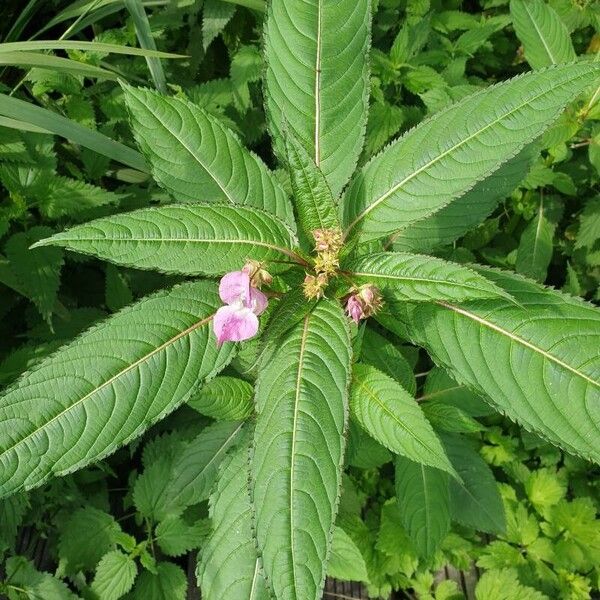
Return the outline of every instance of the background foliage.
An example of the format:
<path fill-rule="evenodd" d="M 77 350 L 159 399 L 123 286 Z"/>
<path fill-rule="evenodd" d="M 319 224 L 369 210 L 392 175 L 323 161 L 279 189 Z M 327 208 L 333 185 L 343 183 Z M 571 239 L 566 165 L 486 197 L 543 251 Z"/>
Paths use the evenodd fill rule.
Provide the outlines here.
<path fill-rule="evenodd" d="M 105 136 L 134 147 L 119 77 L 132 84 L 166 89 L 215 115 L 272 166 L 259 81 L 264 69 L 260 52 L 264 6 L 262 0 L 203 0 L 31 2 L 7 1 L 0 10 L 0 42 L 57 39 L 154 48 L 187 57 L 166 59 L 109 53 L 106 47 L 30 50 L 25 57 L 0 49 L 0 381 L 4 386 L 90 325 L 152 291 L 179 281 L 180 277 L 116 267 L 50 247 L 27 250 L 33 242 L 91 218 L 172 201 L 149 177 L 137 151 L 109 144 Z M 372 333 L 363 340 L 363 353 L 385 372 L 386 359 L 403 364 L 402 383 L 417 396 L 429 419 L 444 431 L 443 443 L 454 464 L 471 465 L 461 472 L 468 494 L 438 474 L 398 463 L 401 484 L 394 490 L 391 453 L 356 429 L 350 430 L 346 471 L 329 575 L 364 582 L 373 597 L 388 597 L 392 590 L 425 599 L 462 598 L 462 585 L 440 580 L 440 569 L 477 570 L 479 581 L 468 593 L 480 600 L 563 598 L 577 600 L 593 597 L 600 587 L 600 497 L 598 467 L 569 456 L 495 414 L 412 346 L 403 346 L 401 353 Z M 105 461 L 34 491 L 0 500 L 0 593 L 12 598 L 185 598 L 194 579 L 195 554 L 216 545 L 209 539 L 208 501 L 218 468 L 213 456 L 222 456 L 240 434 L 239 420 L 251 411 L 251 391 L 238 376 L 253 380 L 242 352 L 228 369 L 175 413 Z M 476 89 L 520 73 L 585 54 L 600 57 L 600 8 L 587 0 L 515 1 L 379 0 L 374 9 L 370 110 L 363 162 L 400 133 Z M 600 90 L 569 108 L 532 152 L 529 173 L 516 174 L 511 189 L 489 191 L 490 205 L 484 223 L 438 253 L 442 258 L 500 266 L 593 301 L 600 301 Z M 419 516 L 408 522 L 395 496 L 439 516 L 421 543 L 411 542 L 406 532 L 419 527 Z M 426 490 L 449 487 L 450 513 L 426 504 Z M 235 457 L 220 465 L 232 477 L 219 481 L 235 499 Z M 215 421 L 205 416 L 232 397 L 230 420 Z M 442 540 L 440 550 L 425 560 L 431 537 Z M 190 479 L 189 461 L 205 466 Z M 395 247 L 407 247 L 412 240 L 397 238 Z"/>

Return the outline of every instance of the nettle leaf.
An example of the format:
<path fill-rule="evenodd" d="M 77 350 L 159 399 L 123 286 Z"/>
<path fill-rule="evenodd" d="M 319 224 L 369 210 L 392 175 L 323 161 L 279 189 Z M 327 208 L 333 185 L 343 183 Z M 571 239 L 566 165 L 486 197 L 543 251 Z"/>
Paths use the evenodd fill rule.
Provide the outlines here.
<path fill-rule="evenodd" d="M 98 565 L 94 579 L 91 586 L 92 591 L 96 593 L 103 600 L 117 600 L 131 589 L 137 575 L 137 566 L 133 558 L 118 550 L 110 552 L 103 556 Z"/>
<path fill-rule="evenodd" d="M 397 299 L 416 301 L 449 300 L 462 301 L 475 298 L 506 296 L 504 291 L 470 268 L 434 257 L 404 253 L 382 252 L 367 255 L 344 263 L 342 267 L 358 284 L 373 283 L 382 288 L 390 290 Z"/>
<path fill-rule="evenodd" d="M 337 210 L 331 190 L 322 172 L 317 166 L 302 144 L 295 138 L 293 132 L 287 131 L 285 143 L 286 155 L 299 223 L 304 232 L 308 235 L 316 229 L 340 229 Z"/>
<path fill-rule="evenodd" d="M 441 111 L 411 130 L 375 157 L 356 175 L 343 197 L 341 207 L 347 237 L 355 237 L 367 241 L 390 235 L 436 212 L 472 188 L 480 180 L 492 173 L 542 133 L 555 119 L 566 104 L 594 81 L 600 73 L 600 64 L 582 63 L 555 67 L 521 76 L 480 91 Z"/>
<path fill-rule="evenodd" d="M 252 258 L 258 261 L 285 260 L 296 256 L 291 249 L 294 245 L 294 236 L 283 222 L 263 211 L 246 207 L 235 207 L 227 205 L 199 205 L 193 206 L 170 205 L 162 207 L 143 209 L 99 219 L 72 228 L 37 243 L 34 247 L 56 245 L 78 252 L 92 255 L 122 265 L 173 273 L 217 275 L 242 268 L 247 259 Z M 278 266 L 274 265 L 269 269 L 277 270 Z"/>
<path fill-rule="evenodd" d="M 440 246 L 451 243 L 484 221 L 504 198 L 508 197 L 526 176 L 534 159 L 540 153 L 534 143 L 523 149 L 519 154 L 504 164 L 495 172 L 476 184 L 471 190 L 431 215 L 394 234 L 391 239 L 395 250 L 425 252 L 432 250 Z"/>
<path fill-rule="evenodd" d="M 125 96 L 131 115 L 132 125 L 138 145 L 149 161 L 154 179 L 179 202 L 224 202 L 255 207 L 270 212 L 293 226 L 293 210 L 286 194 L 273 175 L 259 158 L 244 148 L 239 139 L 221 121 L 190 102 L 179 98 L 168 98 L 150 90 L 124 86 Z"/>
<path fill-rule="evenodd" d="M 220 420 L 244 420 L 252 414 L 254 409 L 253 396 L 254 391 L 252 385 L 246 381 L 235 377 L 227 376 L 219 376 L 200 388 L 188 402 L 189 406 L 203 415 Z"/>
<path fill-rule="evenodd" d="M 256 387 L 257 416 L 251 465 L 251 488 L 256 536 L 268 582 L 274 593 L 281 600 L 296 599 L 317 600 L 321 594 L 341 484 L 345 429 L 348 411 L 347 391 L 349 380 L 351 345 L 346 317 L 339 306 L 323 298 L 312 311 L 283 338 L 278 349 L 263 366 Z"/>
<path fill-rule="evenodd" d="M 368 581 L 368 575 L 365 561 L 358 547 L 346 532 L 339 527 L 335 527 L 333 532 L 331 550 L 327 571 L 328 577 L 348 581 Z"/>
<path fill-rule="evenodd" d="M 114 549 L 118 535 L 123 531 L 112 515 L 87 505 L 87 507 L 77 509 L 61 527 L 58 545 L 58 551 L 62 566 L 66 574 L 75 574 L 82 570 L 92 570 L 105 553 Z"/>
<path fill-rule="evenodd" d="M 427 558 L 433 555 L 450 529 L 451 524 L 450 511 L 450 497 L 449 478 L 448 474 L 440 470 L 420 464 L 401 456 L 397 456 L 395 464 L 395 479 L 396 495 L 399 506 L 402 523 L 412 540 L 415 548 L 422 557 Z"/>
<path fill-rule="evenodd" d="M 177 565 L 171 562 L 158 562 L 156 565 L 156 575 L 146 570 L 139 575 L 131 592 L 131 600 L 185 600 L 187 592 L 187 578 L 185 572 Z"/>
<path fill-rule="evenodd" d="M 468 440 L 458 436 L 445 434 L 443 438 L 444 446 L 456 470 L 462 479 L 462 484 L 451 479 L 450 484 L 451 514 L 453 519 L 460 523 L 488 533 L 503 533 L 506 528 L 505 515 L 503 505 L 498 486 L 492 472 L 486 463 L 471 446 Z"/>
<path fill-rule="evenodd" d="M 232 346 L 226 345 L 219 349 L 210 327 L 213 314 L 221 304 L 215 285 L 207 282 L 191 282 L 157 293 L 129 307 L 88 331 L 25 375 L 0 400 L 0 495 L 7 495 L 20 489 L 35 487 L 52 477 L 67 474 L 105 456 L 142 433 L 145 429 L 187 400 L 197 384 L 221 370 L 232 357 Z"/>
<path fill-rule="evenodd" d="M 353 368 L 353 377 L 350 406 L 353 416 L 372 437 L 393 452 L 407 457 L 419 463 L 441 469 L 453 475 L 455 472 L 445 453 L 441 443 L 413 397 L 396 381 L 369 365 L 355 364 Z"/>
<path fill-rule="evenodd" d="M 270 4 L 265 29 L 265 51 L 267 66 L 265 77 L 267 111 L 272 138 L 280 156 L 285 157 L 282 129 L 284 120 L 309 151 L 311 157 L 325 175 L 334 195 L 338 196 L 354 170 L 362 148 L 368 108 L 368 67 L 367 58 L 369 53 L 371 9 L 369 0 L 310 0 L 306 3 L 295 0 L 283 0 Z"/>
<path fill-rule="evenodd" d="M 42 226 L 33 227 L 25 232 L 17 233 L 10 237 L 5 246 L 6 255 L 9 261 L 8 267 L 14 278 L 14 284 L 9 280 L 5 280 L 0 272 L 0 280 L 31 300 L 35 305 L 44 319 L 49 322 L 57 299 L 57 295 L 60 283 L 60 274 L 63 263 L 63 254 L 61 250 L 56 248 L 41 248 L 33 251 L 29 249 L 32 244 L 53 233 L 52 229 Z"/>
<path fill-rule="evenodd" d="M 155 531 L 155 538 L 156 542 L 164 553 L 170 556 L 176 557 L 186 553 L 192 549 L 197 548 L 202 542 L 202 538 L 206 535 L 207 527 L 206 521 L 200 520 L 192 524 L 188 524 L 182 517 L 171 515 L 159 523 Z"/>
<path fill-rule="evenodd" d="M 17 593 L 8 596 L 8 598 L 28 598 L 50 600 L 76 600 L 80 597 L 72 593 L 68 586 L 62 581 L 49 573 L 37 570 L 32 562 L 28 560 L 23 556 L 12 556 L 6 560 L 5 566 L 6 572 L 6 578 L 4 582 L 10 591 Z"/>
<path fill-rule="evenodd" d="M 456 379 L 467 384 L 484 395 L 495 408 L 572 453 L 600 462 L 600 414 L 594 407 L 600 392 L 600 311 L 585 302 L 547 289 L 514 275 L 482 268 L 477 271 L 506 290 L 517 301 L 518 305 L 503 299 L 465 303 L 459 306 L 450 302 L 422 305 L 389 302 L 393 319 L 378 319 L 387 327 L 401 335 L 405 334 L 427 349 L 438 364 L 445 366 Z M 565 332 L 564 323 L 569 323 L 570 334 Z"/>
<path fill-rule="evenodd" d="M 196 575 L 205 600 L 220 600 L 226 598 L 247 598 L 251 600 L 266 600 L 270 598 L 261 569 L 252 530 L 252 516 L 249 486 L 248 443 L 244 443 L 228 456 L 222 464 L 216 486 L 210 498 L 210 514 L 212 526 L 212 532 L 202 549 Z"/>
<path fill-rule="evenodd" d="M 522 42 L 524 51 L 525 57 L 532 68 L 537 69 L 556 64 L 570 62 L 576 59 L 575 51 L 567 28 L 556 11 L 543 0 L 510 0 L 510 12 L 517 37 Z"/>
<path fill-rule="evenodd" d="M 224 29 L 235 13 L 236 9 L 236 4 L 225 2 L 221 0 L 205 0 L 203 8 L 202 24 L 203 46 L 205 51 L 212 42 Z"/>

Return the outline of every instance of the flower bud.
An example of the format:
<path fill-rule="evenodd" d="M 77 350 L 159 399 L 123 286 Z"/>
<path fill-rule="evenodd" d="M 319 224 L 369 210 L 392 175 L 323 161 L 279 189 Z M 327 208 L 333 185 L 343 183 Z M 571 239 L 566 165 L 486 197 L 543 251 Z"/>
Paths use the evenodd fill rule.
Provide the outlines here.
<path fill-rule="evenodd" d="M 311 299 L 318 299 L 323 297 L 325 289 L 328 283 L 328 279 L 327 275 L 323 273 L 319 273 L 318 276 L 307 274 L 303 283 L 303 291 L 306 298 Z"/>
<path fill-rule="evenodd" d="M 346 314 L 357 323 L 362 319 L 365 319 L 376 313 L 381 307 L 383 303 L 379 289 L 369 283 L 358 288 L 353 288 L 346 301 Z"/>
<path fill-rule="evenodd" d="M 262 263 L 255 260 L 249 259 L 244 266 L 242 270 L 243 272 L 247 273 L 250 278 L 252 287 L 260 288 L 263 285 L 268 286 L 272 284 L 272 276 L 266 270 L 262 268 Z"/>

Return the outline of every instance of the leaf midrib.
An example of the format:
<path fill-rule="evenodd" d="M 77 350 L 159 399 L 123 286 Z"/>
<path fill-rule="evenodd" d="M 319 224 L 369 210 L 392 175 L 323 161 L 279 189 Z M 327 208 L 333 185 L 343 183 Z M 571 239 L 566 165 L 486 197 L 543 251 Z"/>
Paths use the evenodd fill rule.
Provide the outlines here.
<path fill-rule="evenodd" d="M 317 29 L 315 67 L 315 128 L 314 132 L 315 152 L 315 164 L 320 168 L 321 156 L 320 138 L 321 118 L 321 100 L 320 96 L 321 92 L 321 64 L 322 42 L 322 14 L 323 0 L 317 0 Z"/>
<path fill-rule="evenodd" d="M 105 237 L 69 238 L 58 237 L 54 238 L 48 238 L 48 243 L 38 243 L 37 246 L 52 245 L 67 244 L 76 244 L 80 242 L 118 242 L 177 243 L 229 244 L 243 244 L 264 247 L 281 253 L 292 258 L 297 259 L 298 255 L 289 249 L 264 242 L 255 240 L 239 239 L 222 239 L 182 238 L 137 237 L 117 238 Z"/>
<path fill-rule="evenodd" d="M 597 387 L 600 388 L 600 382 L 596 381 L 589 376 L 566 363 L 556 356 L 534 344 L 494 323 L 467 310 L 442 301 L 436 301 L 436 304 L 477 322 L 482 325 L 505 336 L 515 342 L 543 356 L 543 357 Z"/>
<path fill-rule="evenodd" d="M 468 289 L 473 289 L 480 290 L 482 289 L 475 284 L 471 284 L 458 282 L 446 279 L 432 279 L 421 277 L 398 276 L 373 272 L 369 273 L 363 272 L 357 272 L 351 271 L 350 275 L 361 277 L 368 277 L 380 279 L 386 279 L 419 283 L 429 283 L 439 285 L 439 284 L 450 285 L 457 287 L 462 287 Z M 490 294 L 492 293 L 490 289 Z"/>
<path fill-rule="evenodd" d="M 292 440 L 290 458 L 290 548 L 292 568 L 292 579 L 295 586 L 296 580 L 296 570 L 294 524 L 294 497 L 295 457 L 295 450 L 297 434 L 297 424 L 299 409 L 301 384 L 302 378 L 304 358 L 308 333 L 308 328 L 310 321 L 310 314 L 305 317 L 300 342 L 300 350 L 298 362 L 298 371 L 296 381 L 294 404 L 294 410 L 292 430 Z"/>
<path fill-rule="evenodd" d="M 547 43 L 533 16 L 528 7 L 527 0 L 525 0 L 522 5 L 533 26 L 541 41 L 552 64 L 557 64 L 557 61 L 553 55 L 550 48 Z"/>
<path fill-rule="evenodd" d="M 212 320 L 214 314 L 199 321 L 165 342 L 130 365 L 120 371 L 73 403 L 30 433 L 29 434 L 1 452 L 0 457 L 4 456 L 17 448 L 39 432 L 43 430 L 81 404 L 89 398 L 107 386 L 112 384 L 122 376 L 147 361 L 155 355 L 184 337 L 192 333 Z"/>
<path fill-rule="evenodd" d="M 344 232 L 344 238 L 347 238 L 350 232 L 355 226 L 360 221 L 368 214 L 397 191 L 404 185 L 416 177 L 421 173 L 459 148 L 481 134 L 488 129 L 508 118 L 513 114 L 542 97 L 548 94 L 550 90 L 545 90 L 544 92 L 537 95 L 524 102 L 478 130 L 460 142 L 451 147 L 406 177 L 387 192 L 381 196 L 367 207 L 350 223 Z"/>

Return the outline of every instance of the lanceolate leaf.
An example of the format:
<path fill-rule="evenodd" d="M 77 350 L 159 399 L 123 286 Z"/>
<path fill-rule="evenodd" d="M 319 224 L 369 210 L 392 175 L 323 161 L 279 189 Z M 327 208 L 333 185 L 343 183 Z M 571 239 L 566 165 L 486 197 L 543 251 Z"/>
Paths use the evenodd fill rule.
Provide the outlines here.
<path fill-rule="evenodd" d="M 443 471 L 417 463 L 399 455 L 396 459 L 395 481 L 397 501 L 400 507 L 400 513 L 403 524 L 420 555 L 427 558 L 437 550 L 444 537 L 450 530 L 451 521 L 450 512 L 449 475 Z"/>
<path fill-rule="evenodd" d="M 515 267 L 517 272 L 542 283 L 545 281 L 554 250 L 553 243 L 554 232 L 558 221 L 554 218 L 556 211 L 548 210 L 547 202 L 542 198 L 536 215 L 524 231 L 521 237 L 518 249 Z"/>
<path fill-rule="evenodd" d="M 577 58 L 570 37 L 568 29 L 554 9 L 543 0 L 510 0 L 510 11 L 516 34 L 523 45 L 525 57 L 532 68 L 537 69 L 555 64 L 570 62 Z"/>
<path fill-rule="evenodd" d="M 242 444 L 222 463 L 216 487 L 210 499 L 210 512 L 212 532 L 201 551 L 197 574 L 203 597 L 207 600 L 221 600 L 227 598 L 249 600 L 266 600 L 270 598 L 262 574 L 252 530 L 252 519 L 250 493 L 248 486 L 249 477 L 248 462 L 248 444 Z"/>
<path fill-rule="evenodd" d="M 132 125 L 138 145 L 149 161 L 154 179 L 179 202 L 222 202 L 252 206 L 274 214 L 293 227 L 293 211 L 286 194 L 261 160 L 244 148 L 240 141 L 223 123 L 197 106 L 182 99 L 164 97 L 153 91 L 124 86 L 126 100 L 131 114 Z"/>
<path fill-rule="evenodd" d="M 86 333 L 27 373 L 0 400 L 0 496 L 39 485 L 54 475 L 64 475 L 103 457 L 138 435 L 187 399 L 197 383 L 219 371 L 230 359 L 232 350 L 227 344 L 218 350 L 210 328 L 212 316 L 220 304 L 215 285 L 204 282 L 191 282 L 149 297 L 126 309 Z"/>
<path fill-rule="evenodd" d="M 368 575 L 365 561 L 358 547 L 346 532 L 340 527 L 335 527 L 333 533 L 331 554 L 327 568 L 327 575 L 330 577 L 347 581 L 368 581 Z"/>
<path fill-rule="evenodd" d="M 369 365 L 357 364 L 353 368 L 351 395 L 351 408 L 353 416 L 370 435 L 393 452 L 407 457 L 419 463 L 438 468 L 454 475 L 454 471 L 438 438 L 415 400 L 396 381 Z"/>
<path fill-rule="evenodd" d="M 339 194 L 353 172 L 362 149 L 364 133 L 367 117 L 369 83 L 367 59 L 369 52 L 371 9 L 369 0 L 282 0 L 270 3 L 265 32 L 265 48 L 267 67 L 265 78 L 267 107 L 272 137 L 281 157 L 285 156 L 282 134 L 283 120 L 310 152 L 311 157 L 324 174 L 335 196 Z"/>
<path fill-rule="evenodd" d="M 514 275 L 478 268 L 479 272 L 511 294 L 519 305 L 503 299 L 470 302 L 459 305 L 449 302 L 426 305 L 395 303 L 390 308 L 393 318 L 380 318 L 386 327 L 412 338 L 428 349 L 436 362 L 446 367 L 457 381 L 465 383 L 484 394 L 497 409 L 569 451 L 600 463 L 600 413 L 597 409 L 600 396 L 600 311 L 584 302 L 544 288 Z M 570 325 L 567 333 L 564 328 L 565 323 Z"/>
<path fill-rule="evenodd" d="M 462 483 L 450 480 L 451 513 L 453 520 L 481 531 L 492 533 L 502 533 L 506 528 L 504 509 L 498 486 L 490 469 L 486 463 L 472 447 L 466 439 L 456 435 L 443 435 L 443 441 L 447 452 L 454 466 L 462 479 Z"/>
<path fill-rule="evenodd" d="M 174 460 L 169 484 L 168 499 L 168 504 L 176 510 L 199 502 L 208 498 L 220 464 L 229 449 L 239 442 L 242 430 L 242 422 L 224 422 L 216 423 L 205 429 L 185 447 L 181 455 Z"/>
<path fill-rule="evenodd" d="M 344 433 L 348 409 L 347 391 L 350 367 L 350 343 L 347 320 L 339 306 L 325 298 L 282 339 L 278 350 L 263 367 L 256 388 L 257 418 L 251 467 L 253 507 L 256 534 L 267 578 L 278 600 L 318 600 L 322 589 L 340 488 L 344 445 Z"/>
<path fill-rule="evenodd" d="M 506 295 L 504 291 L 479 274 L 464 266 L 433 257 L 404 253 L 381 252 L 368 255 L 348 262 L 342 266 L 353 280 L 359 283 L 373 283 L 382 288 L 389 288 L 396 298 L 415 301 L 429 301 L 439 299 L 462 301 L 469 299 L 501 296 Z"/>
<path fill-rule="evenodd" d="M 316 229 L 340 229 L 337 213 L 337 209 L 331 191 L 323 174 L 301 143 L 295 139 L 293 133 L 287 132 L 285 142 L 287 159 L 299 222 L 304 232 L 308 235 Z"/>
<path fill-rule="evenodd" d="M 440 112 L 411 130 L 370 161 L 356 176 L 342 199 L 343 222 L 347 236 L 358 236 L 365 241 L 389 235 L 436 212 L 469 190 L 480 180 L 492 173 L 534 139 L 556 118 L 563 106 L 594 81 L 600 73 L 600 64 L 582 63 L 556 67 L 522 76 L 476 93 Z"/>
<path fill-rule="evenodd" d="M 201 205 L 193 206 L 169 205 L 164 207 L 150 208 L 103 218 L 78 226 L 37 243 L 36 246 L 55 245 L 86 254 L 90 254 L 121 265 L 174 273 L 218 275 L 228 271 L 241 269 L 248 257 L 259 261 L 279 260 L 288 261 L 296 256 L 291 250 L 294 244 L 294 236 L 284 223 L 267 213 L 256 209 L 223 205 Z M 269 269 L 277 271 L 277 264 Z"/>
<path fill-rule="evenodd" d="M 481 223 L 491 214 L 501 200 L 507 197 L 527 175 L 533 158 L 540 153 L 534 143 L 525 148 L 516 156 L 503 165 L 494 173 L 475 185 L 471 190 L 428 217 L 409 226 L 393 235 L 391 240 L 394 249 L 403 251 L 426 252 L 443 245 L 449 244 Z"/>
<path fill-rule="evenodd" d="M 254 410 L 253 397 L 253 385 L 242 379 L 229 376 L 218 376 L 199 389 L 187 404 L 200 413 L 218 420 L 243 420 L 250 416 Z"/>

